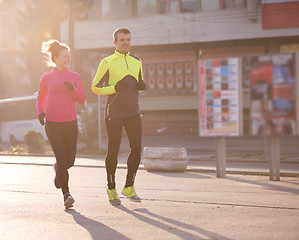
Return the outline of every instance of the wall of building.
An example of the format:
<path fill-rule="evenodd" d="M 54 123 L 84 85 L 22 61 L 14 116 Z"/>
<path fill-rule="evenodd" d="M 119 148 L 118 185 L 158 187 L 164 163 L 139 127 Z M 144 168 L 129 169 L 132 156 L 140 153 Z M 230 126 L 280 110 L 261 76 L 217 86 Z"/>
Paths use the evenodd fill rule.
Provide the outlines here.
<path fill-rule="evenodd" d="M 245 9 L 227 9 L 209 12 L 186 13 L 182 13 L 167 15 L 157 15 L 153 16 L 124 19 L 108 20 L 103 21 L 97 20 L 75 21 L 74 28 L 74 43 L 75 49 L 93 49 L 113 47 L 112 38 L 112 34 L 114 30 L 120 27 L 126 27 L 132 30 L 132 45 L 137 46 L 157 45 L 166 44 L 173 44 L 192 43 L 196 42 L 200 43 L 218 41 L 228 41 L 240 39 L 250 39 L 289 36 L 298 36 L 298 28 L 283 29 L 265 30 L 262 29 L 261 9 L 257 9 L 257 20 L 253 21 L 249 19 L 248 11 Z M 61 41 L 67 41 L 68 37 L 67 22 L 62 24 Z"/>

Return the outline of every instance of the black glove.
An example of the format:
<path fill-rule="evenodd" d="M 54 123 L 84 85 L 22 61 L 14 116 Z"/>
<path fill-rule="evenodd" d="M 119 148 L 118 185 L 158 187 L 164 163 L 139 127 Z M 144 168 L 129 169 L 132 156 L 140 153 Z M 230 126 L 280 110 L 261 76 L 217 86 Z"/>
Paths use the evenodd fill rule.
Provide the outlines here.
<path fill-rule="evenodd" d="M 38 117 L 40 124 L 43 125 L 45 124 L 44 117 L 45 119 L 45 113 L 43 112 L 39 114 Z"/>
<path fill-rule="evenodd" d="M 65 81 L 64 80 L 64 84 L 68 89 L 73 90 L 74 88 L 73 84 L 69 83 L 71 82 Z"/>
<path fill-rule="evenodd" d="M 122 81 L 118 81 L 115 86 L 115 91 L 118 92 L 119 92 L 126 89 L 128 86 L 128 84 L 124 81 L 120 80 Z"/>
<path fill-rule="evenodd" d="M 137 90 L 141 90 L 141 91 L 145 90 L 146 86 L 144 82 L 145 81 L 140 81 L 136 83 L 136 86 Z"/>

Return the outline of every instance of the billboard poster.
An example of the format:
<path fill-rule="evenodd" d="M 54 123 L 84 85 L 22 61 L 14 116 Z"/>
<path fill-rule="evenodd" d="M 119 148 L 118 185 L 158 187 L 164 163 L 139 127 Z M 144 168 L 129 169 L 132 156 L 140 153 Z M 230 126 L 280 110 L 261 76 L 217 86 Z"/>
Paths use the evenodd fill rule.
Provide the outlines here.
<path fill-rule="evenodd" d="M 143 60 L 144 79 L 148 85 L 147 90 L 142 93 L 142 95 L 153 94 L 166 95 L 175 93 L 176 94 L 187 94 L 196 92 L 196 86 L 195 81 L 197 72 L 195 71 L 196 67 L 196 53 L 193 49 L 189 51 L 165 51 L 140 53 L 139 57 Z"/>
<path fill-rule="evenodd" d="M 176 89 L 183 89 L 184 85 L 184 80 L 183 76 L 177 76 L 176 75 L 175 80 Z"/>
<path fill-rule="evenodd" d="M 167 76 L 166 79 L 166 85 L 167 89 L 172 90 L 174 89 L 174 77 L 172 76 Z"/>
<path fill-rule="evenodd" d="M 156 84 L 155 77 L 148 77 L 147 84 L 149 86 L 147 86 L 149 90 L 155 90 L 156 88 Z"/>
<path fill-rule="evenodd" d="M 257 56 L 251 57 L 251 135 L 272 136 L 296 135 L 296 131 L 295 102 L 296 102 L 295 93 L 296 84 L 295 73 L 295 58 L 294 54 L 281 54 L 277 55 Z"/>
<path fill-rule="evenodd" d="M 160 76 L 164 76 L 165 69 L 165 65 L 162 63 L 158 64 L 157 65 L 157 75 Z"/>
<path fill-rule="evenodd" d="M 157 89 L 160 90 L 164 90 L 165 88 L 165 77 L 161 76 L 157 77 Z"/>
<path fill-rule="evenodd" d="M 170 74 L 171 76 L 174 75 L 174 63 L 167 63 L 166 66 L 166 73 L 169 77 Z"/>
<path fill-rule="evenodd" d="M 227 59 L 216 59 L 201 61 L 199 67 L 200 76 L 199 81 L 199 85 L 200 89 L 199 94 L 199 102 L 200 136 L 239 136 L 239 78 L 239 63 L 238 58 L 229 58 Z"/>

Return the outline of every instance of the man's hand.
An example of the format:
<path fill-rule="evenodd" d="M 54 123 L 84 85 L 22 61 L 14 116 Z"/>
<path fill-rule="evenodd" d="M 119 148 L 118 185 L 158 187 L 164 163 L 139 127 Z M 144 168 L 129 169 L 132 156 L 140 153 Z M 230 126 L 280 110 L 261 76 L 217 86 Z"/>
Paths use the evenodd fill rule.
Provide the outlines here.
<path fill-rule="evenodd" d="M 39 114 L 38 117 L 40 124 L 43 125 L 45 124 L 44 117 L 45 119 L 45 112 L 43 112 Z"/>
<path fill-rule="evenodd" d="M 68 89 L 73 90 L 74 88 L 73 84 L 69 83 L 71 82 L 65 81 L 64 80 L 64 84 Z"/>
<path fill-rule="evenodd" d="M 146 86 L 144 82 L 145 81 L 138 81 L 136 84 L 137 91 L 138 90 L 142 91 L 145 90 Z"/>
<path fill-rule="evenodd" d="M 118 81 L 115 86 L 115 90 L 116 92 L 120 92 L 124 90 L 128 87 L 128 85 L 125 81 L 121 80 L 122 81 Z"/>

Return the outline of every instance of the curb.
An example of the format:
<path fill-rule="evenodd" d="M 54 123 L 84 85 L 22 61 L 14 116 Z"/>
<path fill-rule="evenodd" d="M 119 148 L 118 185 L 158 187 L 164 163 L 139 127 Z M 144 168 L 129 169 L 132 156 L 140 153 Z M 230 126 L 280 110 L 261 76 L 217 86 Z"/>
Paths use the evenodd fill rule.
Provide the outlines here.
<path fill-rule="evenodd" d="M 226 174 L 245 175 L 267 176 L 269 176 L 269 172 L 261 171 L 257 171 L 237 170 L 226 170 Z M 217 173 L 216 169 L 193 168 L 189 166 L 189 168 L 187 165 L 187 169 L 184 171 L 148 171 L 151 172 L 162 172 L 166 173 L 177 172 L 186 172 L 207 173 Z M 5 162 L 0 162 L 0 164 L 17 165 L 38 166 L 53 166 L 53 164 L 41 163 L 25 163 Z M 299 173 L 289 172 L 280 172 L 280 176 L 283 177 L 290 177 L 299 178 Z M 75 164 L 74 167 L 93 168 L 105 168 L 105 166 L 103 165 L 93 165 Z M 127 168 L 126 164 L 118 164 L 117 168 L 121 169 L 125 169 Z M 147 171 L 142 164 L 139 168 L 139 170 L 142 170 Z"/>

